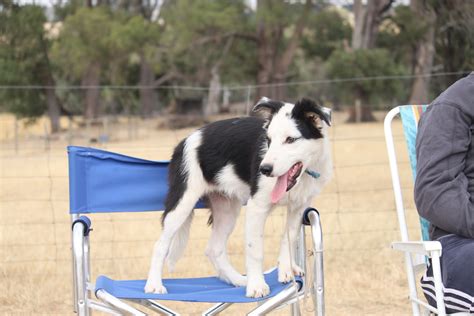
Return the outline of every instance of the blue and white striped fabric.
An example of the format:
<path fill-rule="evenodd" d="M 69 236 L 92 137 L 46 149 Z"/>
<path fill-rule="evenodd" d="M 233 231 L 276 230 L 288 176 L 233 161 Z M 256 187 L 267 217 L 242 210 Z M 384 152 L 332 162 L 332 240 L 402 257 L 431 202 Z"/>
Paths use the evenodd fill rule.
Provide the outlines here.
<path fill-rule="evenodd" d="M 407 105 L 400 107 L 400 114 L 401 118 L 406 142 L 409 156 L 412 173 L 414 180 L 416 177 L 416 139 L 418 123 L 422 113 L 426 111 L 428 105 Z M 422 238 L 425 242 L 429 240 L 429 227 L 430 223 L 424 218 L 420 217 L 420 223 Z"/>
<path fill-rule="evenodd" d="M 442 246 L 441 267 L 444 298 L 447 313 L 450 314 L 460 312 L 465 312 L 474 313 L 474 297 L 467 293 L 474 294 L 474 274 L 471 273 L 472 269 L 465 266 L 474 262 L 474 240 L 451 234 L 442 237 L 438 239 Z M 434 282 L 432 266 L 430 265 L 421 280 L 421 287 L 430 305 L 436 306 L 436 302 Z"/>

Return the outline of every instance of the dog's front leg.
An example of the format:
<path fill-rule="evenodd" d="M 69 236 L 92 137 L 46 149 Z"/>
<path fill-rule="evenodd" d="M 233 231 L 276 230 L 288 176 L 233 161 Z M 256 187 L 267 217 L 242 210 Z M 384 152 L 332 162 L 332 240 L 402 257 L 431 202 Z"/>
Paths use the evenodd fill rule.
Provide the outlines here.
<path fill-rule="evenodd" d="M 290 204 L 287 210 L 287 221 L 285 230 L 283 234 L 282 238 L 278 263 L 278 282 L 287 283 L 293 280 L 293 276 L 300 276 L 304 275 L 303 269 L 297 265 L 294 259 L 297 239 L 302 225 L 302 218 L 304 211 L 304 207 L 300 205 L 294 206 Z M 290 252 L 290 245 L 291 247 L 291 255 Z M 289 236 L 290 241 L 287 240 Z"/>
<path fill-rule="evenodd" d="M 263 240 L 265 221 L 271 209 L 271 205 L 257 205 L 255 200 L 251 199 L 247 203 L 246 222 L 246 259 L 247 281 L 246 296 L 256 298 L 265 296 L 269 294 L 270 290 L 264 279 L 263 272 Z"/>

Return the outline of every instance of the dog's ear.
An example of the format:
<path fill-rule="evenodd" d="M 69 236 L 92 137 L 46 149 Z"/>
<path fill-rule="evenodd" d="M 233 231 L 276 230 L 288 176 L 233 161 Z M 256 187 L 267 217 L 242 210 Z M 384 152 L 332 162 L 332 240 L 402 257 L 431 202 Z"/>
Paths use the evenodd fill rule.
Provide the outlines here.
<path fill-rule="evenodd" d="M 280 109 L 284 104 L 283 102 L 272 100 L 266 97 L 262 97 L 257 103 L 254 107 L 252 111 L 255 113 L 259 114 L 261 116 L 265 119 L 269 120 L 274 114 L 280 110 Z"/>
<path fill-rule="evenodd" d="M 323 126 L 323 121 L 329 126 L 331 126 L 331 109 L 327 108 L 317 105 L 313 100 L 303 98 L 296 103 L 293 112 L 293 116 L 299 119 L 303 119 L 309 123 L 310 125 L 319 130 L 322 130 Z"/>

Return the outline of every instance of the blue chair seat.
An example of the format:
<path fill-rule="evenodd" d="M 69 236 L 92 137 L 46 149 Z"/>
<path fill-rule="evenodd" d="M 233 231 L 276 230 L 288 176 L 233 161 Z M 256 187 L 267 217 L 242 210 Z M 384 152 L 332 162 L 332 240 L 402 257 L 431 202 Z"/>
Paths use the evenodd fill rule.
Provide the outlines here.
<path fill-rule="evenodd" d="M 152 294 L 143 292 L 146 280 L 113 280 L 105 276 L 99 276 L 96 281 L 96 292 L 101 289 L 118 298 L 125 299 L 141 299 L 164 300 L 195 302 L 220 303 L 250 303 L 265 300 L 276 295 L 291 285 L 278 282 L 278 275 L 277 268 L 265 275 L 265 279 L 271 290 L 270 295 L 260 299 L 248 298 L 245 295 L 245 287 L 235 287 L 222 281 L 216 277 L 189 278 L 175 279 L 164 279 L 162 284 L 168 289 L 168 294 Z M 303 284 L 301 277 L 296 279 L 301 288 Z"/>

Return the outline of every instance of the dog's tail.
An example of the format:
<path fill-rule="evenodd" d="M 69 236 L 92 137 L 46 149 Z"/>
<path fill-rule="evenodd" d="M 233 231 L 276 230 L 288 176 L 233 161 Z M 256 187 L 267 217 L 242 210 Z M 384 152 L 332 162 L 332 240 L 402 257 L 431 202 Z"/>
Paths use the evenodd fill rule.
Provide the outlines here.
<path fill-rule="evenodd" d="M 166 258 L 167 264 L 169 271 L 173 271 L 176 263 L 182 256 L 188 242 L 189 238 L 190 227 L 192 222 L 194 212 L 192 212 L 178 230 L 175 235 L 171 243 L 169 251 Z"/>

